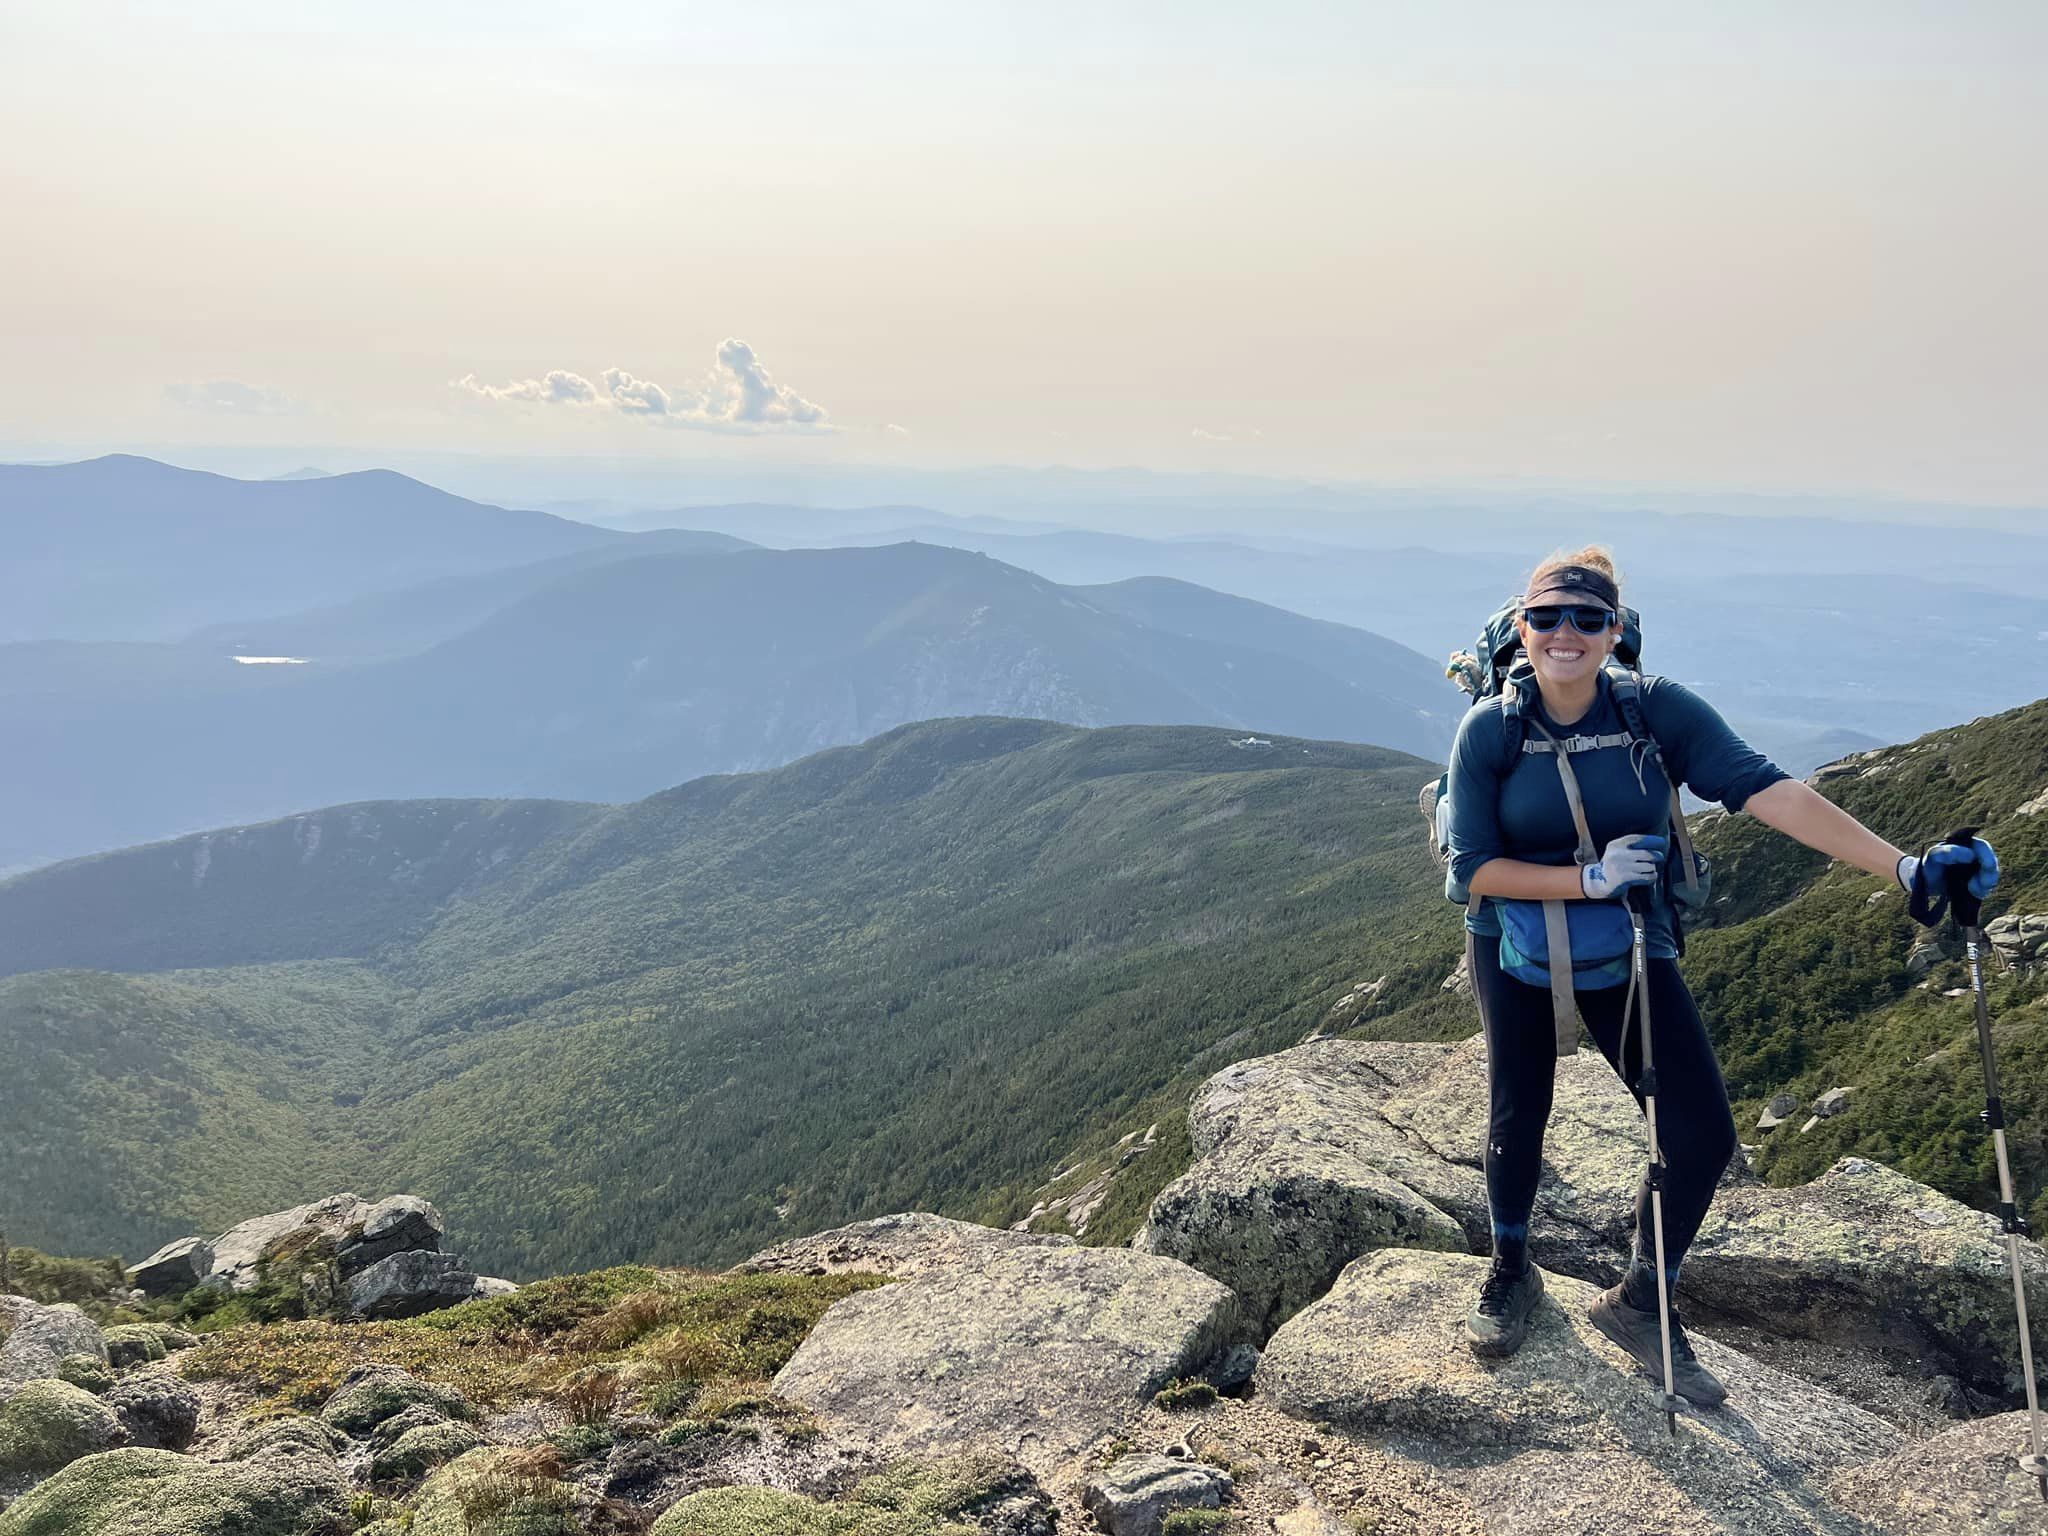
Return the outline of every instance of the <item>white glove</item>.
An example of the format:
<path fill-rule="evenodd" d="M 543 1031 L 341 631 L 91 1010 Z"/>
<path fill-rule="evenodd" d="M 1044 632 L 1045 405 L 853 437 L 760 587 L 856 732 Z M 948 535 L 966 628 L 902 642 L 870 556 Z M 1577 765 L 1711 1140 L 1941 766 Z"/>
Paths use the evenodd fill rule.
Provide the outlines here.
<path fill-rule="evenodd" d="M 1592 863 L 1581 866 L 1581 889 L 1589 900 L 1617 898 L 1629 886 L 1651 882 L 1658 877 L 1668 842 L 1664 837 L 1641 834 L 1629 834 L 1610 841 L 1600 858 Z"/>

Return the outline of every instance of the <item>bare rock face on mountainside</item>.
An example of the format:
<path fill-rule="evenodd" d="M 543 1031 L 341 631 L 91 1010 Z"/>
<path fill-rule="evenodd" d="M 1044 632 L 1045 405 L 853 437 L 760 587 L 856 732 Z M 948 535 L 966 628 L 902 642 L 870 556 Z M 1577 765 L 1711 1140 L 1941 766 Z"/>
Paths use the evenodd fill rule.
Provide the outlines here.
<path fill-rule="evenodd" d="M 775 1378 L 775 1389 L 870 1443 L 895 1451 L 927 1452 L 963 1441 L 984 1441 L 1044 1475 L 1060 1469 L 1083 1448 L 1139 1411 L 1155 1393 L 1178 1379 L 1224 1368 L 1240 1330 L 1237 1300 L 1225 1286 L 1177 1262 L 1123 1250 L 1042 1245 L 1025 1240 L 959 1264 L 849 1297 L 834 1305 Z"/>
<path fill-rule="evenodd" d="M 373 1204 L 352 1193 L 339 1193 L 293 1208 L 248 1219 L 211 1240 L 193 1235 L 169 1242 L 129 1271 L 132 1284 L 146 1295 L 171 1296 L 201 1285 L 243 1294 L 268 1281 L 296 1281 L 315 1313 L 341 1309 L 365 1318 L 409 1316 L 483 1295 L 501 1293 L 510 1283 L 470 1272 L 457 1257 L 439 1251 L 445 1225 L 436 1207 L 420 1197 L 400 1193 Z"/>
<path fill-rule="evenodd" d="M 1179 1258 L 1230 1285 L 1269 1334 L 1364 1252 L 1389 1245 L 1486 1254 L 1491 1244 L 1481 1160 L 1487 1117 L 1483 1040 L 1448 1045 L 1322 1040 L 1220 1070 L 1191 1099 L 1195 1165 L 1161 1193 L 1133 1246 Z M 1996 1220 L 1866 1159 L 1846 1158 L 1811 1183 L 1783 1190 L 1758 1183 L 1737 1157 L 1683 1268 L 1679 1299 L 1707 1315 L 1779 1336 L 1883 1353 L 1897 1371 L 1941 1373 L 2001 1404 L 2017 1389 L 2017 1330 L 2003 1241 Z M 1546 1269 L 1605 1285 L 1617 1279 L 1630 1251 L 1635 1191 L 1646 1157 L 1642 1118 L 1633 1098 L 1595 1052 L 1560 1061 L 1531 1236 L 1532 1254 Z M 2021 1257 L 2032 1315 L 2048 1317 L 2048 1254 L 2024 1242 Z"/>
<path fill-rule="evenodd" d="M 1681 1438 L 1672 1438 L 1632 1360 L 1590 1325 L 1585 1309 L 1596 1288 L 1564 1276 L 1551 1276 L 1524 1346 L 1507 1360 L 1482 1361 L 1463 1344 L 1463 1318 L 1488 1262 L 1473 1256 L 1385 1248 L 1354 1261 L 1328 1293 L 1295 1315 L 1270 1339 L 1255 1376 L 1255 1388 L 1291 1414 L 1335 1429 L 1398 1440 L 1407 1453 L 1459 1471 L 1451 1476 L 1505 1530 L 1709 1532 L 1737 1528 L 1764 1536 L 1831 1529 L 1831 1510 L 1815 1484 L 1843 1464 L 1875 1460 L 1899 1449 L 1901 1434 L 1876 1416 L 1703 1337 L 1696 1342 L 1701 1361 L 1726 1381 L 1732 1400 L 1722 1411 L 1687 1416 Z"/>

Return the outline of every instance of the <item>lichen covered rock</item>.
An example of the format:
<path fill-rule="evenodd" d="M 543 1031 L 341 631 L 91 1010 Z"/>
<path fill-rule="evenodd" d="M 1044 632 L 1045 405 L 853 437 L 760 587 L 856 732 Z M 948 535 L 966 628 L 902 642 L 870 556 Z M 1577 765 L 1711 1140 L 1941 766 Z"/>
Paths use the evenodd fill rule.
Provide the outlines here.
<path fill-rule="evenodd" d="M 125 1445 L 128 1436 L 114 1410 L 94 1394 L 57 1378 L 40 1378 L 25 1384 L 5 1405 L 0 1405 L 0 1479 L 52 1472 L 81 1457 Z"/>
<path fill-rule="evenodd" d="M 1863 1333 L 1877 1327 L 1935 1360 L 1943 1370 L 1986 1392 L 2009 1396 L 2020 1393 L 2018 1334 L 2006 1242 L 1997 1220 L 1873 1161 L 1845 1156 L 1812 1182 L 1787 1188 L 1752 1186 L 1720 1192 L 1685 1260 L 1680 1295 L 1786 1336 L 1861 1344 Z M 2030 1239 L 2019 1244 L 2030 1317 L 2048 1317 L 2048 1255 Z"/>
<path fill-rule="evenodd" d="M 350 1437 L 315 1417 L 301 1414 L 290 1414 L 245 1424 L 233 1433 L 220 1452 L 221 1460 L 247 1460 L 273 1454 L 333 1457 L 348 1447 Z"/>
<path fill-rule="evenodd" d="M 830 1307 L 774 1380 L 775 1391 L 888 1454 L 948 1454 L 973 1445 L 1012 1454 L 1042 1475 L 1145 1407 L 1154 1393 L 1177 1377 L 1198 1375 L 1225 1356 L 1243 1326 L 1234 1298 L 1224 1285 L 1170 1259 L 1125 1250 L 1056 1245 L 997 1248 L 980 1264 L 943 1269 L 843 1298 Z"/>
<path fill-rule="evenodd" d="M 105 1392 L 103 1400 L 117 1414 L 133 1445 L 181 1452 L 191 1446 L 200 1416 L 201 1400 L 197 1390 L 174 1372 L 159 1366 L 148 1366 L 129 1372 Z"/>
<path fill-rule="evenodd" d="M 529 1470 L 524 1454 L 503 1447 L 481 1446 L 446 1464 L 428 1478 L 411 1507 L 410 1536 L 580 1536 L 581 1527 L 574 1511 L 590 1497 L 551 1477 Z"/>
<path fill-rule="evenodd" d="M 1158 1536 L 1168 1515 L 1177 1510 L 1217 1509 L 1230 1496 L 1233 1484 L 1228 1474 L 1210 1466 L 1149 1454 L 1125 1456 L 1086 1483 L 1083 1492 L 1084 1506 L 1108 1536 Z"/>
<path fill-rule="evenodd" d="M 1889 1536 L 1970 1536 L 2047 1529 L 2038 1482 L 2018 1467 L 2017 1457 L 2031 1449 L 2027 1415 L 2022 1411 L 1969 1421 L 1903 1449 L 1889 1457 L 1844 1470 L 1829 1480 L 1828 1491 L 1841 1505 L 1878 1523 Z"/>
<path fill-rule="evenodd" d="M 392 1368 L 372 1366 L 353 1370 L 321 1410 L 323 1422 L 353 1437 L 360 1438 L 397 1413 L 418 1403 L 430 1406 L 448 1418 L 473 1418 L 474 1410 L 455 1389 L 425 1382 Z"/>
<path fill-rule="evenodd" d="M 107 1360 L 107 1347 L 101 1330 L 74 1304 L 45 1305 L 17 1295 L 0 1295 L 0 1402 L 25 1381 L 55 1377 L 65 1356 L 84 1354 L 101 1361 Z"/>
<path fill-rule="evenodd" d="M 59 1363 L 55 1377 L 96 1395 L 104 1393 L 117 1379 L 114 1369 L 108 1362 L 90 1355 L 79 1353 L 65 1356 Z"/>
<path fill-rule="evenodd" d="M 1464 1319 L 1487 1268 L 1484 1258 L 1385 1249 L 1355 1260 L 1328 1295 L 1299 1313 L 1269 1341 L 1254 1379 L 1259 1395 L 1287 1413 L 1339 1430 L 1392 1442 L 1436 1468 L 1502 1530 L 1650 1530 L 1703 1535 L 1738 1530 L 1776 1535 L 1852 1529 L 1817 1486 L 1842 1466 L 1891 1455 L 1903 1441 L 1896 1429 L 1858 1407 L 1746 1357 L 1689 1328 L 1700 1361 L 1728 1385 L 1729 1401 L 1721 1410 L 1685 1413 L 1675 1440 L 1655 1406 L 1653 1383 L 1586 1319 L 1593 1286 L 1546 1272 L 1546 1291 L 1521 1350 L 1504 1360 L 1481 1360 L 1465 1344 Z"/>
<path fill-rule="evenodd" d="M 829 1504 L 768 1487 L 726 1487 L 699 1491 L 677 1502 L 655 1523 L 651 1536 L 983 1536 L 1053 1536 L 1054 1516 L 1050 1503 L 1029 1472 L 1006 1457 L 985 1453 L 968 1453 L 925 1461 L 903 1459 L 860 1481 L 841 1504 Z"/>
<path fill-rule="evenodd" d="M 422 1476 L 433 1468 L 449 1462 L 482 1444 L 482 1437 L 467 1425 L 444 1420 L 439 1422 L 416 1425 L 397 1437 L 393 1443 L 376 1454 L 371 1463 L 370 1474 L 375 1481 L 403 1481 Z"/>
<path fill-rule="evenodd" d="M 742 1273 L 770 1272 L 821 1275 L 852 1271 L 907 1278 L 960 1265 L 976 1263 L 993 1253 L 1021 1246 L 1076 1247 L 1075 1238 L 1062 1234 L 1026 1234 L 922 1212 L 904 1212 L 877 1217 L 780 1243 L 758 1252 L 734 1267 Z"/>
<path fill-rule="evenodd" d="M 0 1536 L 224 1536 L 341 1536 L 350 1530 L 348 1490 L 335 1463 L 326 1457 L 268 1457 L 246 1462 L 210 1463 L 163 1450 L 125 1448 L 77 1459 L 0 1513 Z"/>
<path fill-rule="evenodd" d="M 164 1359 L 168 1352 L 164 1339 L 155 1328 L 141 1325 L 124 1325 L 104 1329 L 108 1361 L 114 1366 L 122 1368 Z"/>

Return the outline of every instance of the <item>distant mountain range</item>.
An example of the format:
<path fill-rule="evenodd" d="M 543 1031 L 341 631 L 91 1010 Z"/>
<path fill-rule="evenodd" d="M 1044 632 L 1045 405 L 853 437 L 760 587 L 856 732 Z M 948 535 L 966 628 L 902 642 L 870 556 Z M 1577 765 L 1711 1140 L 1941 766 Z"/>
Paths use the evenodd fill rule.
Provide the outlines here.
<path fill-rule="evenodd" d="M 0 640 L 167 640 L 223 619 L 288 613 L 436 578 L 507 567 L 579 550 L 629 542 L 632 536 L 536 512 L 512 511 L 464 500 L 387 470 L 272 481 L 241 481 L 122 454 L 64 466 L 0 465 Z"/>
<path fill-rule="evenodd" d="M 345 800 L 477 793 L 626 801 L 699 774 L 768 767 L 916 719 L 995 712 L 1083 723 L 1196 723 L 1370 742 L 1441 758 L 1456 727 L 1458 697 L 1424 656 L 1376 636 L 1164 579 L 1071 589 L 984 557 L 930 544 L 875 548 L 562 557 L 546 568 L 468 577 L 289 621 L 254 622 L 211 633 L 269 657 L 291 657 L 308 640 L 311 664 L 240 665 L 210 646 L 0 647 L 0 696 L 14 749 L 0 758 L 0 865 L 15 865 Z M 390 660 L 393 646 L 425 646 Z"/>

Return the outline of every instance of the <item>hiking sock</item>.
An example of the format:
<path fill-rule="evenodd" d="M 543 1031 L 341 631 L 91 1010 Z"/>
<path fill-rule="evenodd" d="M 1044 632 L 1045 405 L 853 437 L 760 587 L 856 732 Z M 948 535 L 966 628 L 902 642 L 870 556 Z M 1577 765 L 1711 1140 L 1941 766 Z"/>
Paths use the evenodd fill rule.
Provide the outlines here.
<path fill-rule="evenodd" d="M 1658 1290 L 1655 1264 L 1637 1253 L 1632 1258 L 1621 1283 L 1621 1297 L 1626 1304 L 1639 1311 L 1654 1312 L 1658 1310 Z M 1666 1268 L 1667 1289 L 1675 1296 L 1681 1264 L 1674 1264 Z"/>
<path fill-rule="evenodd" d="M 1493 1253 L 1495 1261 L 1499 1266 L 1518 1274 L 1526 1271 L 1529 1265 L 1528 1250 L 1528 1222 L 1506 1223 L 1495 1220 L 1492 1224 Z"/>

